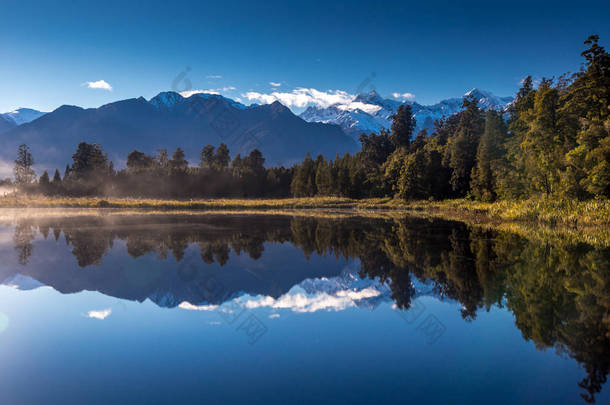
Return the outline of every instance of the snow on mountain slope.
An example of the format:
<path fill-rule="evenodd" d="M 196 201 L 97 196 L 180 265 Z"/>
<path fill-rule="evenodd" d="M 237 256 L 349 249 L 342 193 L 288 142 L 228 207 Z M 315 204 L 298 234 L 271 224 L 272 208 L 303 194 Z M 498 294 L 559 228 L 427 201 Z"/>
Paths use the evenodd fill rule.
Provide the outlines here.
<path fill-rule="evenodd" d="M 13 122 L 17 125 L 21 125 L 25 123 L 28 123 L 35 120 L 40 117 L 46 114 L 46 112 L 43 112 L 32 109 L 26 108 L 21 108 L 14 110 L 0 115 L 9 120 Z"/>
<path fill-rule="evenodd" d="M 43 284 L 33 278 L 19 274 L 17 274 L 5 280 L 0 284 L 13 288 L 24 291 L 31 290 L 45 286 Z"/>
<path fill-rule="evenodd" d="M 309 107 L 299 116 L 305 120 L 311 122 L 322 122 L 340 125 L 348 135 L 357 140 L 362 133 L 377 133 L 384 128 L 389 129 L 391 125 L 391 117 L 402 103 L 391 99 L 384 99 L 374 90 L 369 93 L 359 95 L 348 105 L 356 105 L 360 104 L 368 106 L 367 111 L 357 108 L 346 108 L 346 105 L 334 105 L 324 108 L 317 106 Z M 417 122 L 416 132 L 422 129 L 431 130 L 435 121 L 443 117 L 447 117 L 461 111 L 463 97 L 443 100 L 433 105 L 425 106 L 415 102 L 407 101 L 412 107 L 413 114 Z M 498 97 L 489 92 L 474 88 L 463 96 L 474 96 L 479 102 L 479 106 L 484 109 L 491 109 L 504 110 L 512 101 L 514 97 Z M 377 106 L 377 109 L 372 109 L 371 106 Z"/>
<path fill-rule="evenodd" d="M 278 297 L 240 293 L 220 305 L 210 305 L 209 301 L 196 304 L 183 302 L 178 306 L 183 309 L 194 310 L 218 310 L 222 311 L 229 308 L 234 309 L 236 305 L 248 309 L 259 308 L 267 308 L 277 310 L 283 309 L 299 313 L 308 313 L 322 311 L 340 311 L 354 307 L 375 310 L 382 302 L 392 302 L 391 280 L 387 282 L 382 282 L 378 279 L 360 278 L 358 265 L 348 266 L 336 277 L 309 278 L 293 286 L 290 290 Z M 413 278 L 412 283 L 413 293 L 412 300 L 422 296 L 431 296 L 441 300 L 446 299 L 436 292 L 432 283 L 419 281 Z"/>
<path fill-rule="evenodd" d="M 171 91 L 166 92 L 162 92 L 149 100 L 149 103 L 156 107 L 158 109 L 164 109 L 162 108 L 171 109 L 176 105 L 189 99 L 193 100 L 200 99 L 204 100 L 213 99 L 224 102 L 233 107 L 239 109 L 244 109 L 248 107 L 236 101 L 217 94 L 205 93 L 196 93 L 191 95 L 185 96 L 179 93 Z"/>

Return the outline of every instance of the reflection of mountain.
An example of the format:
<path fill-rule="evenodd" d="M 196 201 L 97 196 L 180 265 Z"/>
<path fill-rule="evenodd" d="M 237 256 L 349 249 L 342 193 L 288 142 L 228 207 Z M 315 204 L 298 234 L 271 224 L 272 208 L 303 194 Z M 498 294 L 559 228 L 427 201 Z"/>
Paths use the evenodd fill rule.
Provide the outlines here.
<path fill-rule="evenodd" d="M 233 299 L 248 307 L 282 308 L 300 312 L 343 309 L 355 306 L 373 308 L 381 302 L 391 300 L 398 309 L 409 309 L 414 298 L 424 294 L 459 301 L 464 320 L 474 321 L 479 311 L 498 305 L 507 307 L 514 315 L 516 324 L 525 339 L 533 341 L 540 348 L 553 347 L 576 359 L 588 373 L 580 385 L 585 391 L 584 398 L 591 401 L 605 382 L 610 366 L 610 249 L 559 241 L 554 243 L 527 240 L 514 234 L 481 229 L 456 222 L 410 218 L 389 220 L 357 218 L 338 219 L 261 215 L 255 216 L 223 215 L 152 215 L 130 216 L 110 214 L 106 216 L 16 218 L 14 227 L 0 229 L 1 279 L 17 285 L 28 277 L 65 293 L 94 290 L 116 297 L 141 301 L 148 298 L 162 306 L 208 310 Z"/>

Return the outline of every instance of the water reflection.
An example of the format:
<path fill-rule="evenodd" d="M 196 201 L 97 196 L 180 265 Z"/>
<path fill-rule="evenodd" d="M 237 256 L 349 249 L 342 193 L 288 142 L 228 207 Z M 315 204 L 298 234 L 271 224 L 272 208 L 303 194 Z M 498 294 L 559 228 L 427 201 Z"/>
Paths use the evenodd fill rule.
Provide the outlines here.
<path fill-rule="evenodd" d="M 234 301 L 247 308 L 287 308 L 299 312 L 344 309 L 351 306 L 375 307 L 382 300 L 392 300 L 398 309 L 408 310 L 418 295 L 430 295 L 459 302 L 461 315 L 466 322 L 475 322 L 478 312 L 496 306 L 509 308 L 524 339 L 533 341 L 539 349 L 549 348 L 573 358 L 584 367 L 588 376 L 578 383 L 585 401 L 592 403 L 606 381 L 610 366 L 610 249 L 570 243 L 531 241 L 514 234 L 481 229 L 456 222 L 410 218 L 393 219 L 353 218 L 338 219 L 280 216 L 207 215 L 197 216 L 163 215 L 137 216 L 110 215 L 105 217 L 90 216 L 23 218 L 5 226 L 2 240 L 14 250 L 10 256 L 2 249 L 4 264 L 0 271 L 0 279 L 24 289 L 44 284 L 66 294 L 91 289 L 115 297 L 140 301 L 149 299 L 161 306 L 198 310 L 213 310 Z"/>

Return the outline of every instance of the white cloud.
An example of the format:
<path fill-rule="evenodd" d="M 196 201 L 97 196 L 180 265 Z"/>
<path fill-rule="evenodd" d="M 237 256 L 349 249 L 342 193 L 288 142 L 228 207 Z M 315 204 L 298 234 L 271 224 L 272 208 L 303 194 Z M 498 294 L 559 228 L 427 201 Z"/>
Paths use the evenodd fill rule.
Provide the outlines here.
<path fill-rule="evenodd" d="M 401 99 L 406 100 L 404 99 L 411 100 L 415 98 L 415 95 L 411 93 L 402 93 L 394 92 L 396 93 L 392 93 L 392 97 L 397 99 Z"/>
<path fill-rule="evenodd" d="M 208 79 L 220 79 L 224 76 L 220 75 L 209 75 L 205 77 Z"/>
<path fill-rule="evenodd" d="M 198 89 L 194 90 L 191 90 L 183 91 L 179 93 L 182 96 L 186 98 L 193 96 L 191 95 L 200 94 L 205 94 L 220 95 L 220 94 L 217 90 L 207 89 Z"/>
<path fill-rule="evenodd" d="M 224 87 L 220 89 L 217 90 L 226 91 L 224 92 L 228 91 L 232 91 L 237 89 L 233 86 L 226 86 L 228 87 Z"/>
<path fill-rule="evenodd" d="M 187 310 L 200 311 L 212 311 L 218 308 L 218 306 L 216 305 L 203 305 L 197 306 L 185 301 L 178 305 L 179 308 Z"/>
<path fill-rule="evenodd" d="M 297 88 L 289 92 L 284 92 L 274 91 L 270 93 L 263 93 L 251 91 L 240 95 L 249 100 L 265 104 L 269 104 L 278 101 L 288 107 L 304 108 L 310 105 L 315 105 L 324 108 L 332 106 L 345 110 L 350 110 L 360 109 L 367 112 L 377 112 L 381 107 L 375 105 L 352 101 L 357 97 L 342 90 L 334 90 L 322 91 L 312 88 Z"/>
<path fill-rule="evenodd" d="M 270 85 L 274 87 L 280 87 L 281 85 L 281 83 L 279 82 L 274 82 L 272 81 L 268 83 L 270 84 Z"/>
<path fill-rule="evenodd" d="M 86 84 L 88 88 L 95 89 L 100 89 L 108 91 L 110 91 L 113 89 L 111 85 L 104 80 L 97 80 L 99 81 L 88 82 L 84 83 Z"/>
<path fill-rule="evenodd" d="M 269 318 L 272 319 L 280 318 L 280 314 L 274 313 L 272 314 L 271 315 L 270 313 Z"/>
<path fill-rule="evenodd" d="M 112 311 L 109 307 L 108 309 L 100 310 L 93 310 L 88 312 L 87 315 L 89 318 L 102 320 L 108 317 L 112 312 Z"/>

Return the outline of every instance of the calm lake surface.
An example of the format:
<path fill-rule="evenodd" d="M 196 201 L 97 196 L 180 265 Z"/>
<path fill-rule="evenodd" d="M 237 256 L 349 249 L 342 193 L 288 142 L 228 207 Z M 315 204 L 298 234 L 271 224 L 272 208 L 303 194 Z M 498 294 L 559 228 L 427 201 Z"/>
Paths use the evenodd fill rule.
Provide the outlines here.
<path fill-rule="evenodd" d="M 480 229 L 457 222 L 420 219 L 323 218 L 271 215 L 139 215 L 108 211 L 98 215 L 66 211 L 60 212 L 0 212 L 0 404 L 215 403 L 280 404 L 305 403 L 466 403 L 481 404 L 550 403 L 610 403 L 610 388 L 606 383 L 610 365 L 610 250 L 583 244 L 529 240 L 514 234 Z"/>

